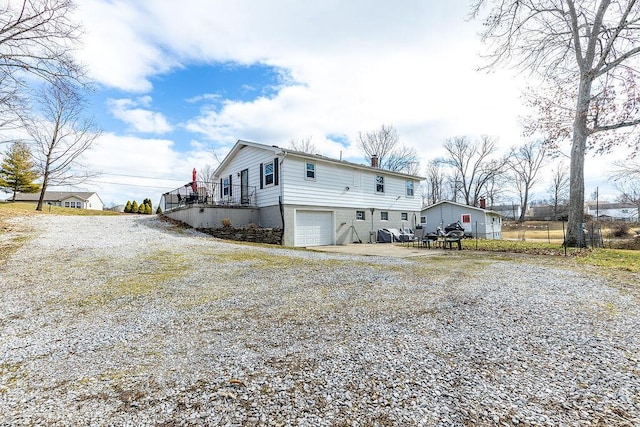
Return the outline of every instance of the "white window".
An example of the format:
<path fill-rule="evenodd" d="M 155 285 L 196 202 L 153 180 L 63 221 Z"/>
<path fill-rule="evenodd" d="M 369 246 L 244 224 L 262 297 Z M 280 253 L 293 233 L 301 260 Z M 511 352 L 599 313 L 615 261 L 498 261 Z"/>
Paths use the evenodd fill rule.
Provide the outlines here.
<path fill-rule="evenodd" d="M 68 202 L 64 202 L 64 207 L 70 207 L 70 202 L 66 201 Z"/>
<path fill-rule="evenodd" d="M 404 212 L 402 212 L 401 215 L 401 220 L 403 221 L 407 221 L 408 219 L 408 213 Z"/>
<path fill-rule="evenodd" d="M 305 173 L 305 178 L 309 180 L 315 180 L 316 178 L 316 164 L 313 162 L 306 162 Z"/>
<path fill-rule="evenodd" d="M 272 160 L 271 162 L 265 163 L 264 166 L 264 185 L 270 185 L 274 184 L 274 163 Z"/>
<path fill-rule="evenodd" d="M 427 223 L 426 216 L 421 216 L 420 219 L 420 223 L 425 224 Z"/>
<path fill-rule="evenodd" d="M 222 192 L 223 196 L 229 196 L 230 189 L 230 185 L 229 178 L 224 178 L 223 181 L 223 185 Z"/>
<path fill-rule="evenodd" d="M 414 195 L 414 185 L 413 181 L 406 181 L 406 196 L 411 197 L 415 196 Z"/>
<path fill-rule="evenodd" d="M 380 219 L 383 221 L 388 221 L 388 212 L 384 211 L 381 211 L 380 214 Z"/>
<path fill-rule="evenodd" d="M 359 210 L 357 211 L 356 212 L 356 220 L 365 220 L 365 211 Z"/>
<path fill-rule="evenodd" d="M 376 188 L 376 192 L 379 193 L 384 193 L 384 177 L 380 175 L 376 175 L 375 180 Z"/>

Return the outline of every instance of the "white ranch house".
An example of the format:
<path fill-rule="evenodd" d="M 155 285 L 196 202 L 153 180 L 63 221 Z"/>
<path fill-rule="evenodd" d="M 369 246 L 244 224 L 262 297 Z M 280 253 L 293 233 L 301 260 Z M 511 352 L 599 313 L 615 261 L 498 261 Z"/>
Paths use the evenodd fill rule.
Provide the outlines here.
<path fill-rule="evenodd" d="M 632 204 L 626 203 L 614 203 L 602 202 L 598 203 L 592 202 L 585 203 L 585 213 L 601 220 L 622 221 L 631 222 L 638 221 L 638 207 Z"/>
<path fill-rule="evenodd" d="M 439 226 L 442 230 L 449 224 L 459 221 L 465 230 L 465 234 L 470 233 L 475 237 L 487 239 L 501 239 L 502 215 L 498 212 L 449 201 L 441 201 L 422 209 L 421 217 L 421 221 L 423 228 L 426 232 L 435 232 Z"/>
<path fill-rule="evenodd" d="M 378 228 L 414 228 L 419 219 L 421 204 L 419 190 L 421 177 L 376 168 L 376 158 L 372 159 L 373 166 L 359 164 L 248 141 L 238 140 L 215 173 L 215 182 L 210 184 L 197 182 L 195 187 L 190 183 L 185 186 L 184 194 L 168 193 L 164 195 L 165 213 L 196 228 L 221 228 L 223 218 L 229 218 L 235 227 L 242 227 L 253 223 L 262 227 L 283 228 L 283 245 L 300 247 L 375 241 Z"/>
<path fill-rule="evenodd" d="M 73 192 L 51 191 L 45 191 L 43 202 L 45 208 L 48 205 L 93 210 L 104 210 L 104 205 L 100 197 L 96 192 Z M 24 202 L 37 203 L 40 197 L 40 192 L 34 193 L 21 193 L 17 192 L 15 198 L 15 202 Z"/>

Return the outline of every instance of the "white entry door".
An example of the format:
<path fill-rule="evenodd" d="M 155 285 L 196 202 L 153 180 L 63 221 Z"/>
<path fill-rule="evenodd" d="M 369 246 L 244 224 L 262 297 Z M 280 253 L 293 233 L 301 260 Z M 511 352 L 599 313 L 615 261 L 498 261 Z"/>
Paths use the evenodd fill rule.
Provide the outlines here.
<path fill-rule="evenodd" d="M 333 244 L 333 213 L 329 211 L 304 211 L 296 210 L 295 233 L 295 246 L 306 247 L 310 246 L 329 245 Z"/>

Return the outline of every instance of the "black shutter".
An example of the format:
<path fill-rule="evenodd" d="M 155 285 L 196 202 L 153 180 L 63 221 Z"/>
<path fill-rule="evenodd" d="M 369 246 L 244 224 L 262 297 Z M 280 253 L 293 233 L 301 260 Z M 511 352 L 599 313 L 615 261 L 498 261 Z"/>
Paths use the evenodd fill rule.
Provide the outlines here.
<path fill-rule="evenodd" d="M 263 189 L 263 174 L 264 176 L 263 169 L 263 163 L 260 163 L 260 168 L 259 166 L 260 172 L 260 189 Z"/>
<path fill-rule="evenodd" d="M 223 183 L 223 179 L 221 177 L 220 182 L 220 189 L 219 196 L 221 199 L 224 195 Z"/>
<path fill-rule="evenodd" d="M 278 166 L 279 166 L 278 158 L 275 158 L 274 161 L 274 185 L 278 185 L 279 181 L 279 170 Z"/>
<path fill-rule="evenodd" d="M 232 175 L 229 175 L 229 197 L 232 197 Z"/>

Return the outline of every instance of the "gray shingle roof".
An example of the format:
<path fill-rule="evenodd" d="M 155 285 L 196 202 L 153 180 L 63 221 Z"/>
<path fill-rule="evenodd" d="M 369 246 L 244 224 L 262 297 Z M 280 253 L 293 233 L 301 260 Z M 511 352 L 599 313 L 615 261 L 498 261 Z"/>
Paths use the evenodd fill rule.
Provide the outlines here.
<path fill-rule="evenodd" d="M 44 197 L 44 202 L 59 202 L 67 199 L 73 197 L 83 200 L 87 200 L 93 195 L 97 193 L 93 192 L 73 192 L 51 191 L 46 191 Z M 14 201 L 23 201 L 36 202 L 39 200 L 40 194 L 39 192 L 35 193 L 17 193 Z M 10 200 L 13 198 L 11 196 L 6 200 Z"/>

